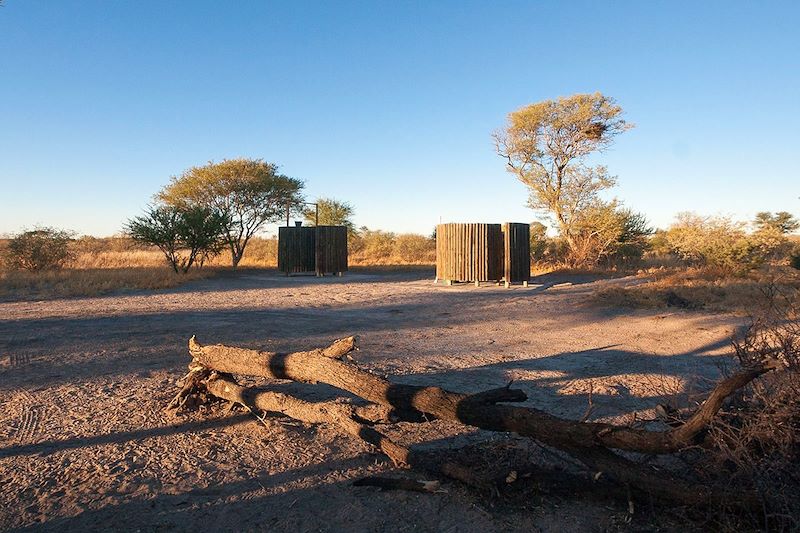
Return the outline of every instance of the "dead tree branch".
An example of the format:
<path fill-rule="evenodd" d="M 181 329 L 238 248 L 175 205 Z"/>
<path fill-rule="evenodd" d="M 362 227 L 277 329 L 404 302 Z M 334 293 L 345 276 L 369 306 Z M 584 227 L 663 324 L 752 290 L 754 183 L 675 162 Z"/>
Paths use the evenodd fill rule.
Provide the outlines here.
<path fill-rule="evenodd" d="M 773 367 L 767 366 L 744 370 L 720 382 L 697 412 L 681 426 L 663 431 L 654 431 L 596 422 L 584 422 L 560 418 L 533 407 L 505 405 L 497 402 L 524 401 L 526 397 L 523 391 L 507 388 L 475 395 L 468 395 L 439 388 L 394 383 L 339 359 L 356 347 L 354 337 L 339 340 L 326 348 L 302 352 L 286 353 L 268 352 L 217 345 L 200 345 L 193 336 L 189 341 L 189 351 L 194 360 L 207 367 L 222 372 L 291 380 L 310 383 L 323 382 L 372 402 L 392 408 L 397 416 L 405 420 L 418 421 L 421 415 L 455 421 L 487 430 L 512 432 L 535 439 L 554 447 L 577 446 L 588 448 L 595 446 L 651 454 L 666 454 L 673 453 L 693 444 L 694 439 L 717 413 L 728 396 Z"/>

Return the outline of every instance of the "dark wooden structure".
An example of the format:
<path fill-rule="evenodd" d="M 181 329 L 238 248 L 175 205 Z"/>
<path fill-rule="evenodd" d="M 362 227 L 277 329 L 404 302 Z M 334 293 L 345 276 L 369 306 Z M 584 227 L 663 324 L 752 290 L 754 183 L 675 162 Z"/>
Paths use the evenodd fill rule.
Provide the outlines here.
<path fill-rule="evenodd" d="M 519 223 L 491 224 L 469 223 L 450 223 L 438 225 L 436 229 L 436 281 L 441 280 L 448 284 L 455 282 L 473 282 L 477 285 L 483 281 L 505 282 L 506 286 L 513 282 L 521 282 L 526 286 L 530 275 L 530 256 L 529 225 Z"/>
<path fill-rule="evenodd" d="M 315 228 L 299 226 L 300 227 L 280 227 L 278 243 L 278 269 L 286 274 L 316 272 L 315 235 Z"/>
<path fill-rule="evenodd" d="M 348 270 L 347 239 L 347 228 L 343 226 L 318 226 L 312 227 L 300 226 L 288 227 L 279 227 L 278 244 L 278 270 L 287 274 L 314 272 L 318 276 L 329 274 L 341 275 Z"/>
<path fill-rule="evenodd" d="M 458 281 L 481 281 L 500 280 L 503 274 L 503 242 L 501 224 L 467 224 L 449 223 L 438 225 L 436 229 L 436 280 L 442 279 L 447 282 Z"/>
<path fill-rule="evenodd" d="M 321 275 L 335 273 L 339 275 L 348 270 L 347 229 L 345 226 L 316 226 L 316 240 L 315 244 L 316 258 L 316 274 Z"/>
<path fill-rule="evenodd" d="M 525 223 L 503 223 L 504 257 L 503 261 L 504 267 L 504 279 L 507 284 L 517 282 L 527 283 L 530 277 L 530 225 Z"/>

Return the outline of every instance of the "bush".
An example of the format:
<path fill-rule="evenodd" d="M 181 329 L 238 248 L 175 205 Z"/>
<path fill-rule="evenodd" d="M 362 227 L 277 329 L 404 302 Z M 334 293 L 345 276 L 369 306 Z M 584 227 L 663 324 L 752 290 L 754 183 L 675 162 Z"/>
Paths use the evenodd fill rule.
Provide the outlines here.
<path fill-rule="evenodd" d="M 751 526 L 777 531 L 797 530 L 800 502 L 796 496 L 800 488 L 800 479 L 797 475 L 797 465 L 800 460 L 800 313 L 800 302 L 795 291 L 784 293 L 773 286 L 765 288 L 766 304 L 762 309 L 752 309 L 753 321 L 747 330 L 734 341 L 734 348 L 740 364 L 745 368 L 759 368 L 765 366 L 779 366 L 778 370 L 765 375 L 734 395 L 720 417 L 711 425 L 707 440 L 711 447 L 711 453 L 701 470 L 711 473 L 732 490 L 755 490 L 759 496 L 763 515 L 757 513 Z"/>
<path fill-rule="evenodd" d="M 399 258 L 402 262 L 414 263 L 419 262 L 435 262 L 435 240 L 419 234 L 401 234 L 395 238 L 395 251 L 394 255 Z"/>
<path fill-rule="evenodd" d="M 536 262 L 540 262 L 544 260 L 550 244 L 547 234 L 547 227 L 540 222 L 537 221 L 530 224 L 530 249 L 531 259 Z"/>
<path fill-rule="evenodd" d="M 547 237 L 545 226 L 538 222 L 531 223 L 531 256 L 534 261 L 546 261 L 568 265 L 572 267 L 617 266 L 629 265 L 640 261 L 644 253 L 649 247 L 648 237 L 653 233 L 644 215 L 620 206 L 615 202 L 599 203 L 585 207 L 575 220 L 571 235 L 572 243 L 568 243 L 565 236 L 553 239 Z"/>
<path fill-rule="evenodd" d="M 786 241 L 785 237 L 779 232 L 769 229 L 763 229 L 751 234 L 746 233 L 744 224 L 735 222 L 725 217 L 703 217 L 690 213 L 682 213 L 666 233 L 666 239 L 671 251 L 682 259 L 695 266 L 709 267 L 727 273 L 742 274 L 761 266 L 781 248 Z"/>
<path fill-rule="evenodd" d="M 369 264 L 374 265 L 397 264 L 430 264 L 435 262 L 435 238 L 416 234 L 405 234 L 397 235 L 393 233 L 380 230 L 373 230 L 363 227 L 348 237 L 348 250 L 352 264 Z"/>
<path fill-rule="evenodd" d="M 130 220 L 126 226 L 127 234 L 137 243 L 155 246 L 161 250 L 174 271 L 186 273 L 194 265 L 202 266 L 208 258 L 218 254 L 228 242 L 226 238 L 229 218 L 214 209 L 205 207 L 194 207 L 182 208 L 171 206 L 150 207 L 144 215 Z"/>
<path fill-rule="evenodd" d="M 14 270 L 21 269 L 32 271 L 53 270 L 62 268 L 72 257 L 69 246 L 73 233 L 49 227 L 38 227 L 33 230 L 25 231 L 12 237 L 6 246 L 5 261 L 7 267 Z"/>
<path fill-rule="evenodd" d="M 77 254 L 90 254 L 92 255 L 111 252 L 120 253 L 129 252 L 135 247 L 135 243 L 128 236 L 117 236 L 101 238 L 85 235 L 74 240 L 71 244 L 71 250 Z"/>

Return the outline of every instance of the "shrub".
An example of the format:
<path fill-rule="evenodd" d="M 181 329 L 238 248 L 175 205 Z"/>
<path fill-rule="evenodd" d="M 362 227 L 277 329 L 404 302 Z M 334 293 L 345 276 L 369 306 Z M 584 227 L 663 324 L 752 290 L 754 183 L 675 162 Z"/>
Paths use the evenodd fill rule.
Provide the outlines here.
<path fill-rule="evenodd" d="M 248 243 L 247 249 L 242 259 L 241 266 L 273 266 L 277 265 L 278 240 L 274 236 L 269 238 L 255 237 Z"/>
<path fill-rule="evenodd" d="M 540 262 L 544 260 L 550 244 L 547 235 L 547 227 L 540 222 L 536 221 L 530 224 L 530 252 L 532 261 Z"/>
<path fill-rule="evenodd" d="M 150 208 L 144 215 L 130 220 L 126 226 L 127 234 L 137 243 L 156 246 L 162 251 L 174 271 L 186 273 L 195 264 L 201 266 L 210 257 L 218 254 L 228 243 L 226 238 L 229 218 L 214 209 L 206 207 L 189 207 L 159 206 Z"/>
<path fill-rule="evenodd" d="M 531 255 L 534 260 L 550 259 L 574 267 L 593 267 L 600 264 L 609 266 L 635 263 L 639 261 L 649 246 L 648 238 L 653 232 L 644 216 L 630 209 L 621 207 L 615 202 L 604 203 L 598 202 L 593 205 L 584 207 L 579 217 L 575 219 L 571 233 L 572 243 L 568 242 L 563 235 L 557 239 L 549 239 L 546 235 L 546 228 L 538 222 L 531 225 Z"/>
<path fill-rule="evenodd" d="M 757 514 L 755 524 L 766 530 L 782 531 L 797 530 L 800 505 L 796 496 L 800 486 L 800 479 L 797 475 L 797 464 L 800 457 L 800 323 L 800 303 L 795 292 L 784 293 L 772 285 L 765 288 L 766 305 L 760 309 L 752 309 L 753 321 L 746 331 L 734 341 L 735 353 L 742 367 L 779 366 L 778 370 L 765 375 L 734 395 L 720 417 L 711 425 L 707 441 L 711 446 L 711 453 L 703 470 L 714 474 L 727 486 L 735 490 L 756 490 L 761 500 L 763 515 Z"/>
<path fill-rule="evenodd" d="M 25 231 L 12 237 L 6 246 L 5 263 L 11 269 L 23 269 L 31 271 L 53 270 L 62 268 L 72 257 L 69 245 L 72 236 L 71 232 L 48 227 L 38 227 L 32 230 Z"/>
<path fill-rule="evenodd" d="M 395 238 L 395 251 L 394 255 L 404 263 L 426 262 L 435 263 L 435 240 L 418 234 L 401 234 Z"/>
<path fill-rule="evenodd" d="M 417 234 L 397 234 L 380 230 L 373 230 L 363 227 L 348 237 L 348 250 L 352 264 L 371 264 L 375 265 L 396 264 L 429 264 L 435 262 L 435 237 L 429 237 Z"/>
<path fill-rule="evenodd" d="M 101 238 L 85 235 L 74 240 L 71 244 L 72 251 L 77 254 L 98 254 L 111 252 L 120 253 L 128 252 L 134 248 L 135 244 L 128 236 L 117 236 Z"/>
<path fill-rule="evenodd" d="M 358 255 L 363 257 L 365 261 L 377 264 L 382 264 L 388 261 L 391 257 L 393 253 L 395 236 L 393 233 L 379 230 L 370 230 L 362 227 L 357 236 L 353 239 L 353 251 Z"/>
<path fill-rule="evenodd" d="M 751 234 L 746 233 L 744 224 L 735 222 L 725 217 L 703 217 L 690 213 L 682 213 L 665 234 L 670 250 L 682 259 L 693 265 L 714 268 L 726 273 L 742 274 L 761 266 L 785 243 L 785 237 L 777 231 L 764 229 Z"/>

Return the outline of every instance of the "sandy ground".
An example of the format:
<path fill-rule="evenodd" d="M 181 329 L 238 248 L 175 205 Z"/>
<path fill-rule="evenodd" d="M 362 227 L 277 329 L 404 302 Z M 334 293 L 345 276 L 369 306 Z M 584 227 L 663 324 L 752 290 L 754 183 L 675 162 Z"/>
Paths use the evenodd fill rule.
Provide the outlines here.
<path fill-rule="evenodd" d="M 212 408 L 178 418 L 162 412 L 187 365 L 186 341 L 193 333 L 204 343 L 218 342 L 274 350 L 308 349 L 353 333 L 362 338 L 356 360 L 365 367 L 408 383 L 435 384 L 466 393 L 501 386 L 511 380 L 530 395 L 529 403 L 562 416 L 578 418 L 585 412 L 590 389 L 596 406 L 594 417 L 625 421 L 664 400 L 672 393 L 703 390 L 727 360 L 729 339 L 736 324 L 731 317 L 690 312 L 618 311 L 592 306 L 587 299 L 597 287 L 633 280 L 550 279 L 545 277 L 529 287 L 432 285 L 432 272 L 354 273 L 342 278 L 282 277 L 270 272 L 250 272 L 196 282 L 178 289 L 82 299 L 0 303 L 0 530 L 120 530 L 419 531 L 594 531 L 616 527 L 625 509 L 577 498 L 542 497 L 526 505 L 506 506 L 450 482 L 437 494 L 386 492 L 350 484 L 361 476 L 393 470 L 366 446 L 326 426 L 309 427 L 276 417 L 259 422 L 251 415 Z M 430 441 L 452 447 L 454 427 L 436 422 L 396 432 L 394 436 L 406 444 Z M 307 386 L 287 385 L 298 393 L 309 393 Z"/>

